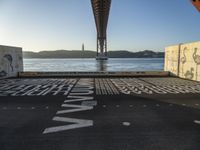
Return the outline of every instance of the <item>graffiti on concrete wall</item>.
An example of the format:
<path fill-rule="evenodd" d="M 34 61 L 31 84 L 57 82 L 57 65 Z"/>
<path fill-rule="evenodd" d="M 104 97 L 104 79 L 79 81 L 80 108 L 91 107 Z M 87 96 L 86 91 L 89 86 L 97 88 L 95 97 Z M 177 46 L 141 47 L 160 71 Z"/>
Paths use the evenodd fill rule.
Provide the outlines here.
<path fill-rule="evenodd" d="M 197 48 L 194 49 L 193 57 L 194 61 L 196 64 L 196 80 L 198 80 L 198 72 L 199 72 L 198 68 L 200 64 L 200 54 L 197 54 L 197 53 L 199 49 Z"/>
<path fill-rule="evenodd" d="M 20 48 L 4 46 L 0 46 L 0 78 L 8 77 L 12 77 L 17 76 L 17 73 L 21 71 L 23 71 L 23 66 L 22 53 L 22 49 Z"/>
<path fill-rule="evenodd" d="M 181 67 L 182 71 L 182 76 L 184 73 L 184 65 L 186 64 L 187 60 L 186 56 L 186 52 L 188 49 L 186 46 L 183 50 L 183 54 L 181 55 L 183 55 L 180 60 L 180 61 L 182 65 L 182 69 Z"/>
<path fill-rule="evenodd" d="M 196 43 L 182 44 L 178 46 L 174 46 L 166 48 L 166 51 L 167 55 L 165 55 L 165 71 L 169 71 L 174 74 L 183 78 L 189 79 L 192 80 L 200 81 L 200 71 L 199 67 L 200 63 L 200 42 L 194 42 Z M 169 62 L 176 62 L 177 61 L 177 64 L 173 63 L 173 64 Z M 175 71 L 176 69 L 177 71 L 177 72 Z M 173 58 L 173 61 L 172 59 Z"/>
<path fill-rule="evenodd" d="M 13 59 L 12 55 L 8 54 L 6 54 L 2 57 L 6 58 L 9 63 L 9 65 L 11 69 L 12 73 L 14 71 L 13 64 Z"/>
<path fill-rule="evenodd" d="M 165 62 L 165 70 L 170 70 L 172 74 L 176 75 L 178 71 L 177 69 L 178 59 L 177 54 L 178 46 L 174 46 L 172 47 L 168 47 L 166 50 L 166 52 L 165 59 L 166 57 Z"/>
<path fill-rule="evenodd" d="M 194 77 L 194 68 L 192 67 L 189 71 L 188 69 L 184 75 L 186 79 L 188 79 L 192 80 Z"/>

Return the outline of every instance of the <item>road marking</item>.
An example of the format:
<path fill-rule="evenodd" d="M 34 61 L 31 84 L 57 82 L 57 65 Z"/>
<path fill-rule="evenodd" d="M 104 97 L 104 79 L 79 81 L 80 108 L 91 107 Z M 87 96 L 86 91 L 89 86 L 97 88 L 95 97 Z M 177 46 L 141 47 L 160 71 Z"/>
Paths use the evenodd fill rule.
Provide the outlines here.
<path fill-rule="evenodd" d="M 97 106 L 97 101 L 84 101 L 80 104 L 83 106 Z"/>
<path fill-rule="evenodd" d="M 67 98 L 69 99 L 64 101 L 65 103 L 74 102 L 87 101 L 95 99 L 91 96 L 68 96 Z"/>
<path fill-rule="evenodd" d="M 54 80 L 48 79 L 36 79 L 38 80 L 32 79 L 21 79 L 19 80 L 9 80 L 6 82 L 0 85 L 0 93 L 2 93 L 4 97 L 5 96 L 28 96 L 44 96 L 48 94 L 49 95 L 59 95 L 57 94 L 67 95 L 71 89 L 71 87 L 75 84 L 76 80 L 77 79 L 63 79 L 65 80 L 59 79 L 52 79 Z M 40 85 L 37 84 L 40 83 Z"/>
<path fill-rule="evenodd" d="M 129 105 L 129 107 L 133 107 L 133 105 Z"/>
<path fill-rule="evenodd" d="M 104 108 L 106 108 L 106 105 L 101 106 Z"/>
<path fill-rule="evenodd" d="M 197 106 L 199 106 L 199 104 L 194 104 Z"/>
<path fill-rule="evenodd" d="M 143 105 L 143 107 L 147 107 L 147 105 Z"/>
<path fill-rule="evenodd" d="M 70 93 L 70 96 L 79 96 L 90 95 L 94 93 L 93 91 L 85 91 L 81 93 Z"/>
<path fill-rule="evenodd" d="M 35 109 L 35 107 L 31 107 L 31 109 Z"/>
<path fill-rule="evenodd" d="M 72 109 L 62 110 L 57 112 L 56 114 L 62 114 L 76 112 L 85 111 L 94 109 L 93 108 L 93 106 L 87 106 L 79 105 L 67 104 L 63 104 L 62 107 L 70 108 L 74 108 Z"/>
<path fill-rule="evenodd" d="M 182 104 L 182 106 L 186 106 L 186 104 Z"/>
<path fill-rule="evenodd" d="M 76 119 L 72 118 L 60 117 L 55 117 L 51 120 L 56 121 L 69 123 L 75 123 L 73 124 L 67 125 L 54 127 L 46 128 L 43 133 L 44 134 L 59 132 L 68 130 L 80 128 L 93 126 L 93 121 L 91 120 Z"/>
<path fill-rule="evenodd" d="M 56 115 L 57 114 L 58 115 L 84 111 L 91 110 L 94 108 L 93 105 L 97 105 L 97 101 L 91 101 L 95 99 L 94 98 L 92 95 L 94 93 L 93 89 L 93 80 L 85 79 L 80 79 L 73 88 L 67 98 L 62 105 L 63 110 L 57 111 Z M 93 120 L 79 119 L 56 116 L 51 120 L 62 122 L 61 126 L 56 126 L 47 128 L 43 131 L 43 135 L 44 134 L 59 132 L 74 129 L 80 128 L 93 126 Z M 67 125 L 63 125 L 63 122 L 67 123 L 65 124 Z M 80 103 L 81 101 L 81 104 L 78 104 Z M 78 101 L 79 103 L 77 104 Z M 71 123 L 73 124 L 68 124 Z"/>
<path fill-rule="evenodd" d="M 200 121 L 196 120 L 195 119 L 194 123 L 199 124 L 200 124 Z"/>
<path fill-rule="evenodd" d="M 130 126 L 132 124 L 129 122 L 123 122 L 122 124 L 125 126 Z"/>
<path fill-rule="evenodd" d="M 46 105 L 46 109 L 49 109 L 48 105 L 47 107 Z"/>
<path fill-rule="evenodd" d="M 6 110 L 7 108 L 8 107 L 3 107 L 3 110 Z"/>
<path fill-rule="evenodd" d="M 17 107 L 18 110 L 22 109 L 20 108 L 22 107 Z"/>
<path fill-rule="evenodd" d="M 119 106 L 121 105 L 116 105 L 117 108 L 121 107 Z"/>

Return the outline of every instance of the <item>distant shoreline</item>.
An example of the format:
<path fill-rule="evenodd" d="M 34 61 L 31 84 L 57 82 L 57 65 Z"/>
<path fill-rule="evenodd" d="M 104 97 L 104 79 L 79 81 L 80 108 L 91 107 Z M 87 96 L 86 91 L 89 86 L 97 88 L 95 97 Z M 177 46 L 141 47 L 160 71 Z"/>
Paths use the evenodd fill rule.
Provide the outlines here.
<path fill-rule="evenodd" d="M 26 59 L 40 59 L 38 58 L 45 59 L 69 59 L 86 58 L 95 58 L 96 56 L 96 52 L 87 50 L 88 51 L 78 51 L 60 50 L 56 50 L 54 51 L 50 51 L 32 52 L 24 51 L 23 53 L 23 57 Z M 149 50 L 142 51 L 138 52 L 133 52 L 122 50 L 118 51 L 109 51 L 108 53 L 108 57 L 111 58 L 164 58 L 164 52 L 156 52 Z"/>

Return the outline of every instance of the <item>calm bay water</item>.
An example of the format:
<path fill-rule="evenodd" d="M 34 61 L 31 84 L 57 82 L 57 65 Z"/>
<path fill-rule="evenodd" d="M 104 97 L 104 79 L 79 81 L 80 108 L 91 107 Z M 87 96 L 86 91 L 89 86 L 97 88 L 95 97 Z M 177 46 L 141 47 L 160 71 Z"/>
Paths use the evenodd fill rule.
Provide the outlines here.
<path fill-rule="evenodd" d="M 24 71 L 41 71 L 43 72 L 48 71 L 52 72 L 56 71 L 60 72 L 71 71 L 94 71 L 92 72 L 99 71 L 162 71 L 164 67 L 164 59 L 162 58 L 138 58 L 120 59 L 118 58 L 114 59 L 110 58 L 109 60 L 101 62 L 100 61 L 96 61 L 96 59 L 24 59 Z"/>

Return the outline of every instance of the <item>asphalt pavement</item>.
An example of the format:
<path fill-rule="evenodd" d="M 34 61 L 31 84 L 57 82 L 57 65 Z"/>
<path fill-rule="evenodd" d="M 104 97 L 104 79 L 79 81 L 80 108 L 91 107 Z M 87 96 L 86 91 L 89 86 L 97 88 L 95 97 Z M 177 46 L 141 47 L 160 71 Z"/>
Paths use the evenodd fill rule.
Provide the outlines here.
<path fill-rule="evenodd" d="M 8 79 L 0 80 L 0 150 L 200 150 L 200 83 L 176 78 L 150 78 L 70 78 L 16 79 Z"/>

